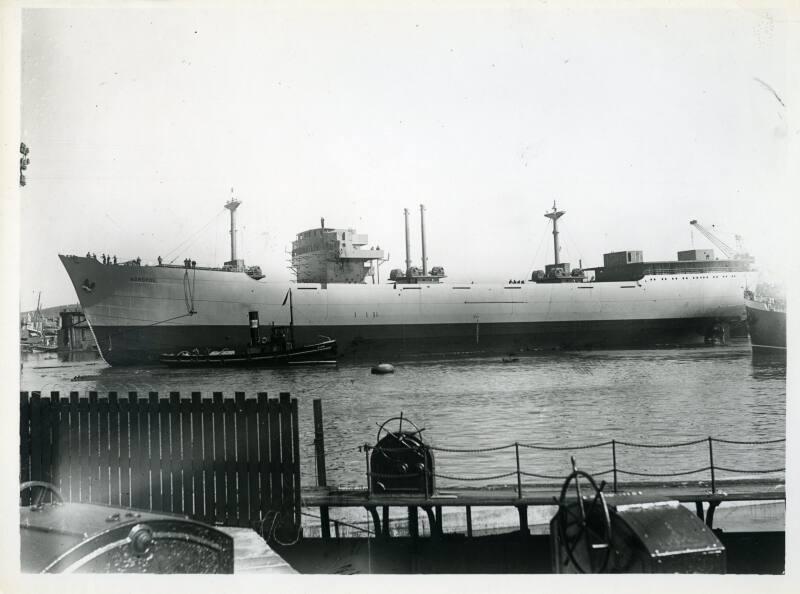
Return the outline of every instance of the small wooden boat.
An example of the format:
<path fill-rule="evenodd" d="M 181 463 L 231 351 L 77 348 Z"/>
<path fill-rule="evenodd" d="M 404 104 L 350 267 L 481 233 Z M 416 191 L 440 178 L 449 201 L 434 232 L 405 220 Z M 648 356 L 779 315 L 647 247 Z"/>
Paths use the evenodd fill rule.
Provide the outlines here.
<path fill-rule="evenodd" d="M 220 366 L 243 367 L 262 367 L 325 364 L 335 364 L 336 341 L 327 337 L 320 337 L 324 340 L 314 344 L 294 347 L 288 342 L 269 342 L 264 345 L 250 346 L 240 349 L 206 349 L 202 352 L 198 349 L 184 350 L 177 353 L 163 353 L 158 360 L 169 367 L 207 367 Z"/>

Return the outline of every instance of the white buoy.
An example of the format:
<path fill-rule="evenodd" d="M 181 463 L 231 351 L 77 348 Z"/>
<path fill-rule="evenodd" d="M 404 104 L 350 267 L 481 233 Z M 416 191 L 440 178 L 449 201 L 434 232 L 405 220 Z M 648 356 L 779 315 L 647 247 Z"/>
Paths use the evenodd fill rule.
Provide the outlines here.
<path fill-rule="evenodd" d="M 371 368 L 371 374 L 389 374 L 394 373 L 395 369 L 391 364 L 385 363 L 381 363 Z"/>

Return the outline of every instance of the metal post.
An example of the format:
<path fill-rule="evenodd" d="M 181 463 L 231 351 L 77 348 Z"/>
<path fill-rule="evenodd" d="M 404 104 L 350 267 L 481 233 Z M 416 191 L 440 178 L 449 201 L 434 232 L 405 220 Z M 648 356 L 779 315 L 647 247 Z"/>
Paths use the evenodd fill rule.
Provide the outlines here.
<path fill-rule="evenodd" d="M 315 433 L 314 441 L 316 457 L 317 485 L 323 487 L 327 486 L 326 473 L 326 468 L 324 444 L 324 435 L 322 411 L 322 404 L 320 399 L 313 399 L 314 434 Z M 320 506 L 320 518 L 322 534 L 322 538 L 330 538 L 329 510 L 327 506 Z"/>
<path fill-rule="evenodd" d="M 430 496 L 429 489 L 430 470 L 427 463 L 428 459 L 427 450 L 423 449 L 424 454 L 424 459 L 426 463 L 423 466 L 423 472 L 424 492 L 426 501 Z"/>
<path fill-rule="evenodd" d="M 612 438 L 612 450 L 613 472 L 613 489 L 616 494 L 617 491 L 617 475 L 616 452 L 616 442 Z"/>
<path fill-rule="evenodd" d="M 713 451 L 712 438 L 708 436 L 709 454 L 710 465 L 711 477 L 711 489 L 712 493 L 715 493 L 715 476 L 713 456 Z"/>
<path fill-rule="evenodd" d="M 520 469 L 519 450 L 519 446 L 518 442 L 515 442 L 516 460 L 516 466 L 518 489 L 518 498 L 522 498 L 521 478 Z"/>
<path fill-rule="evenodd" d="M 370 497 L 372 495 L 371 478 L 371 472 L 369 454 L 369 445 L 365 444 L 364 446 L 366 465 L 367 492 Z"/>
<path fill-rule="evenodd" d="M 313 406 L 314 434 L 314 441 L 316 458 L 317 480 L 318 486 L 326 486 L 326 468 L 324 438 L 324 430 L 322 412 L 322 406 L 321 399 L 313 399 Z"/>

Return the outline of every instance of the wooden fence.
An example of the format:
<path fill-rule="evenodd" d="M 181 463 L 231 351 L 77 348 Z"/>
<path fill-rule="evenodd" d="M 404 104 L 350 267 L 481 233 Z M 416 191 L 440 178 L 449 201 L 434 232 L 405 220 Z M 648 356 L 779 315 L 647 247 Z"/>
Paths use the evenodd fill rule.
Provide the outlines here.
<path fill-rule="evenodd" d="M 156 391 L 145 396 L 132 392 L 120 398 L 114 391 L 101 398 L 96 391 L 83 398 L 75 391 L 62 398 L 57 391 L 44 398 L 39 392 L 21 392 L 20 407 L 20 481 L 41 480 L 54 484 L 66 501 L 102 504 L 182 514 L 212 524 L 255 527 L 263 534 L 274 524 L 275 512 L 280 512 L 283 529 L 300 526 L 300 479 L 297 400 L 282 392 L 277 400 L 259 392 L 256 398 L 246 398 L 244 392 L 236 392 L 234 398 L 225 398 L 221 392 L 213 392 L 213 398 L 203 398 L 199 392 L 192 392 L 190 398 L 182 398 L 179 392 L 170 392 L 168 398 L 160 398 Z"/>

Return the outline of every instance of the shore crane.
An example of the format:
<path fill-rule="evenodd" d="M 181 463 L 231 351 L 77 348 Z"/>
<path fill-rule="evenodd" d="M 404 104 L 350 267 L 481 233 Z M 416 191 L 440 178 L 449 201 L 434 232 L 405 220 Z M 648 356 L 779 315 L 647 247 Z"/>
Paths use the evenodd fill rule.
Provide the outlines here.
<path fill-rule="evenodd" d="M 737 235 L 735 237 L 737 244 L 737 249 L 733 248 L 714 235 L 712 232 L 703 226 L 695 219 L 689 222 L 689 224 L 694 227 L 718 248 L 728 259 L 746 260 L 753 261 L 752 257 L 741 249 L 741 236 Z"/>

